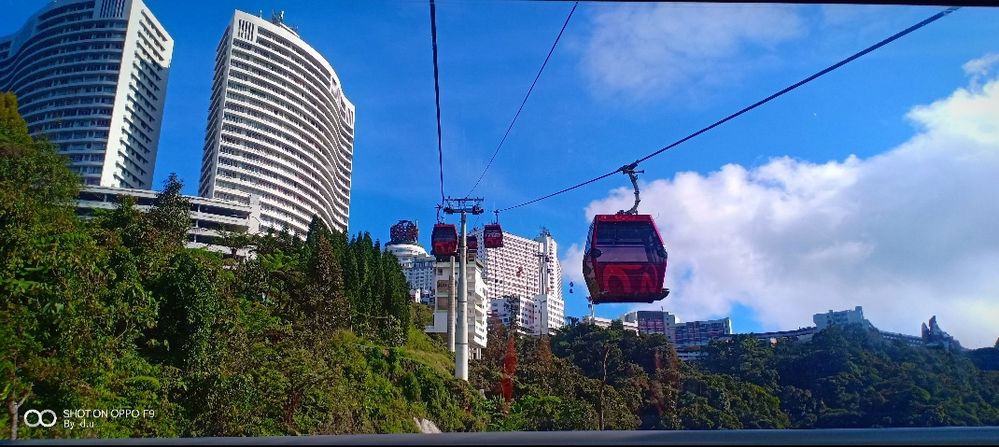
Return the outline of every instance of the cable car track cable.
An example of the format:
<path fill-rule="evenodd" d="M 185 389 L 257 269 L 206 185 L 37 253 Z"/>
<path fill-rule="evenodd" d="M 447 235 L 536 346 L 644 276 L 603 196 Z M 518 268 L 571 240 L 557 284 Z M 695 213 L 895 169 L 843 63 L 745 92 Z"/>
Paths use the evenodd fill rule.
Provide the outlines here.
<path fill-rule="evenodd" d="M 430 9 L 431 27 L 432 46 L 433 54 L 434 82 L 436 110 L 437 136 L 437 141 L 439 160 L 440 184 L 441 204 L 445 203 L 444 184 L 444 174 L 442 144 L 441 116 L 439 78 L 438 53 L 435 2 L 434 0 L 429 0 Z"/>
<path fill-rule="evenodd" d="M 471 196 L 491 166 L 501 148 L 506 140 L 523 109 L 559 42 L 572 16 L 578 5 L 578 0 L 573 5 L 564 22 L 535 78 L 527 92 L 522 102 L 487 164 L 473 186 L 465 196 Z"/>
<path fill-rule="evenodd" d="M 721 125 L 766 103 L 802 86 L 859 58 L 958 10 L 960 6 L 948 8 L 844 59 L 812 75 L 757 102 L 723 118 L 644 157 L 638 159 L 634 162 L 623 166 L 603 175 L 532 200 L 508 207 L 496 210 L 502 212 L 526 206 L 573 190 L 636 167 L 641 163 Z"/>

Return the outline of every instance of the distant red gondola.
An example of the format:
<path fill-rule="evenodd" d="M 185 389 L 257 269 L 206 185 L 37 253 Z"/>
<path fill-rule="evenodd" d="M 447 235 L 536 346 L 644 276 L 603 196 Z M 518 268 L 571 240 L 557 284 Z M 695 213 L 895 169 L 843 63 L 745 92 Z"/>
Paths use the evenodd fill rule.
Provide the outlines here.
<path fill-rule="evenodd" d="M 444 258 L 457 255 L 458 249 L 458 237 L 455 225 L 451 224 L 438 223 L 434 226 L 432 234 L 432 254 L 440 258 Z"/>
<path fill-rule="evenodd" d="M 483 235 L 485 248 L 489 249 L 494 248 L 499 248 L 503 247 L 503 232 L 499 224 L 488 224 L 484 226 Z"/>
<path fill-rule="evenodd" d="M 655 302 L 666 297 L 669 291 L 663 287 L 667 264 L 667 253 L 651 215 L 618 214 L 614 215 L 596 215 L 590 227 L 583 259 L 583 270 L 592 304 L 609 303 Z"/>
<path fill-rule="evenodd" d="M 467 235 L 466 240 L 467 250 L 470 255 L 474 254 L 478 249 L 477 237 L 473 235 Z"/>

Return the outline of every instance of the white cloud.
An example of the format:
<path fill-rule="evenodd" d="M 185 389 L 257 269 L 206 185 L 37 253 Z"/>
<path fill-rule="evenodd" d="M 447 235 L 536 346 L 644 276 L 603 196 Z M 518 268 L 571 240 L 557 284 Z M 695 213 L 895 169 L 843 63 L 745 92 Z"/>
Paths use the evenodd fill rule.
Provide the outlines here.
<path fill-rule="evenodd" d="M 993 81 L 979 87 L 976 78 L 970 88 L 958 90 L 949 98 L 935 102 L 928 106 L 917 106 L 907 114 L 910 119 L 926 127 L 928 132 L 939 137 L 960 138 L 969 139 L 986 147 L 994 147 L 999 145 L 999 119 L 996 115 L 997 109 L 996 102 L 999 97 L 999 83 Z"/>
<path fill-rule="evenodd" d="M 992 67 L 999 63 L 999 53 L 990 53 L 982 57 L 972 60 L 964 64 L 962 67 L 966 74 L 972 77 L 972 86 L 977 86 L 980 80 L 988 75 Z"/>
<path fill-rule="evenodd" d="M 782 156 L 751 170 L 733 163 L 707 175 L 685 172 L 643 185 L 642 211 L 655 216 L 671 256 L 666 285 L 674 291 L 662 304 L 688 321 L 728 315 L 736 303 L 750 308 L 767 329 L 791 329 L 811 324 L 811 315 L 831 309 L 840 310 L 862 305 L 869 320 L 881 329 L 917 334 L 921 322 L 936 314 L 942 327 L 970 347 L 991 346 L 999 334 L 999 178 L 999 80 L 993 78 L 983 85 L 959 89 L 947 98 L 913 109 L 907 116 L 919 129 L 908 142 L 867 160 L 854 157 L 818 164 Z M 587 206 L 587 217 L 628 207 L 632 199 L 631 189 L 621 188 Z M 570 278 L 579 278 L 579 246 L 570 249 L 565 271 Z"/>
<path fill-rule="evenodd" d="M 622 93 L 634 99 L 666 97 L 682 91 L 686 94 L 696 96 L 703 90 L 729 82 L 743 72 L 768 61 L 774 56 L 768 53 L 776 44 L 804 35 L 805 29 L 796 7 L 757 4 L 751 5 L 724 4 L 719 5 L 656 4 L 652 5 L 620 5 L 599 13 L 593 18 L 594 30 L 585 47 L 582 63 L 584 71 L 594 85 L 594 91 L 612 95 Z M 747 57 L 746 50 L 763 50 L 763 54 Z"/>

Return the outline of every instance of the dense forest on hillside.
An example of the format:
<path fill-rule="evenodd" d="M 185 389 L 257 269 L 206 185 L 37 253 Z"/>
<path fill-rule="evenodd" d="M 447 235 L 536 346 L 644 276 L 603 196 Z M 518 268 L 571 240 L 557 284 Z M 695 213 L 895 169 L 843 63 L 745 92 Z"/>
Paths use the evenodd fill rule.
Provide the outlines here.
<path fill-rule="evenodd" d="M 710 344 L 705 362 L 680 363 L 666 337 L 632 335 L 618 323 L 607 329 L 577 323 L 550 337 L 522 337 L 494 324 L 482 359 L 472 362 L 470 384 L 453 378 L 453 355 L 421 328 L 429 322 L 429 308 L 409 302 L 406 281 L 395 259 L 365 232 L 349 238 L 314 221 L 305 241 L 284 233 L 260 235 L 227 234 L 223 241 L 232 248 L 252 248 L 256 256 L 239 259 L 184 246 L 190 216 L 180 181 L 171 177 L 149 212 L 139 212 L 130 200 L 84 221 L 73 212 L 80 181 L 51 144 L 31 139 L 11 94 L 0 95 L 0 389 L 5 411 L 0 413 L 0 436 L 24 438 L 245 436 L 409 432 L 418 430 L 413 418 L 427 418 L 443 431 L 860 427 L 949 425 L 999 425 L 999 375 L 996 364 L 998 346 L 964 354 L 887 344 L 875 334 L 853 329 L 830 329 L 816 335 L 811 343 L 764 345 L 747 336 Z M 121 409 L 153 410 L 155 416 L 99 419 L 89 426 L 26 427 L 21 417 L 26 410 Z"/>
<path fill-rule="evenodd" d="M 550 338 L 518 337 L 505 334 L 502 326 L 495 326 L 482 362 L 474 366 L 473 384 L 488 391 L 492 413 L 490 427 L 499 430 L 638 429 L 836 428 L 999 425 L 999 372 L 981 370 L 972 359 L 995 358 L 999 346 L 964 353 L 915 347 L 883 340 L 878 333 L 858 327 L 831 327 L 815 335 L 809 343 L 763 343 L 747 335 L 738 335 L 727 341 L 715 340 L 705 349 L 706 357 L 696 362 L 680 362 L 665 336 L 636 336 L 617 322 L 606 330 L 587 324 L 574 324 Z"/>
<path fill-rule="evenodd" d="M 253 246 L 257 256 L 241 261 L 203 250 L 185 248 L 189 205 L 180 193 L 182 185 L 171 176 L 152 210 L 140 213 L 129 200 L 89 221 L 76 217 L 73 205 L 80 183 L 51 144 L 30 139 L 12 95 L 2 95 L 0 105 L 0 326 L 0 374 L 5 410 L 0 417 L 0 433 L 21 438 L 251 435 L 415 432 L 414 417 L 430 419 L 442 430 L 484 430 L 480 396 L 466 383 L 453 379 L 451 355 L 417 328 L 427 323 L 427 311 L 409 303 L 406 281 L 394 258 L 365 232 L 350 239 L 314 223 L 305 241 L 281 233 L 261 236 L 228 235 L 228 242 L 235 247 Z M 155 417 L 100 419 L 91 427 L 27 427 L 18 416 L 30 410 L 109 409 L 154 410 Z"/>

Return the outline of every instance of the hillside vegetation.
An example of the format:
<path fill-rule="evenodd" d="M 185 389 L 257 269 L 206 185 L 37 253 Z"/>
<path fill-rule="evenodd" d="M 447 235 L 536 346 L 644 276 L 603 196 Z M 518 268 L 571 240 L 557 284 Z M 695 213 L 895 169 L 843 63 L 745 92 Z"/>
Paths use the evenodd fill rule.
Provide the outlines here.
<path fill-rule="evenodd" d="M 365 233 L 349 239 L 314 222 L 305 241 L 281 233 L 261 236 L 227 235 L 227 243 L 237 248 L 253 246 L 258 256 L 238 262 L 204 250 L 185 248 L 189 204 L 180 193 L 182 184 L 171 175 L 152 210 L 139 213 L 130 200 L 89 220 L 78 219 L 73 209 L 80 182 L 50 144 L 30 138 L 12 95 L 0 95 L 0 297 L 0 375 L 5 410 L 0 417 L 1 433 L 17 438 L 183 436 L 218 436 L 410 432 L 417 430 L 413 417 L 430 419 L 444 431 L 485 429 L 481 397 L 466 383 L 452 378 L 452 356 L 419 330 L 427 313 L 409 302 L 405 280 L 395 260 Z M 155 417 L 91 419 L 92 427 L 26 427 L 18 417 L 29 409 L 62 411 L 68 409 L 121 409 L 153 410 Z"/>
<path fill-rule="evenodd" d="M 977 350 L 968 354 L 917 347 L 886 341 L 876 332 L 857 327 L 831 327 L 816 334 L 810 342 L 781 342 L 771 346 L 746 335 L 710 342 L 701 361 L 680 363 L 666 337 L 659 335 L 635 335 L 616 322 L 607 330 L 588 324 L 571 325 L 550 338 L 513 337 L 496 325 L 483 360 L 473 369 L 475 386 L 487 389 L 492 411 L 491 427 L 498 430 L 679 429 L 842 428 L 999 425 L 999 374 L 976 367 L 976 362 L 985 365 L 996 356 L 997 347 Z M 512 393 L 504 394 L 504 384 L 511 384 Z"/>

